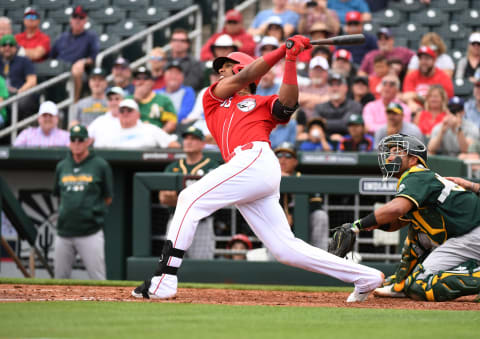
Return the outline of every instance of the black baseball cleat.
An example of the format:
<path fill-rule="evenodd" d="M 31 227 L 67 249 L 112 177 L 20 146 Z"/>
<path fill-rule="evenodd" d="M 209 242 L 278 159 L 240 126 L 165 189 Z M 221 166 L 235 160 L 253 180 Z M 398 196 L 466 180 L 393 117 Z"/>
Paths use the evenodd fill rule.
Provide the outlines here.
<path fill-rule="evenodd" d="M 132 294 L 133 297 L 138 298 L 143 298 L 150 299 L 150 295 L 149 290 L 148 292 L 151 282 L 151 280 L 145 280 L 142 284 L 134 289 L 131 294 Z"/>

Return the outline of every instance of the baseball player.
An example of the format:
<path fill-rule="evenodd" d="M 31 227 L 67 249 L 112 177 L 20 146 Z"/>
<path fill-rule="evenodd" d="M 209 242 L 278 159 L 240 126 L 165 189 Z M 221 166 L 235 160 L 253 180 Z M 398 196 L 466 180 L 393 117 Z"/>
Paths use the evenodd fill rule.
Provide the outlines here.
<path fill-rule="evenodd" d="M 475 294 L 480 292 L 480 207 L 480 199 L 475 195 L 479 193 L 480 185 L 469 182 L 459 178 L 444 178 L 427 168 L 427 150 L 425 145 L 415 137 L 402 134 L 395 134 L 382 139 L 378 147 L 379 164 L 385 178 L 398 177 L 397 192 L 394 199 L 360 220 L 342 225 L 334 235 L 329 251 L 336 253 L 353 245 L 355 234 L 362 230 L 371 230 L 377 228 L 387 231 L 393 231 L 411 223 L 412 227 L 421 234 L 425 234 L 436 246 L 423 262 L 416 265 L 411 274 L 406 278 L 403 289 L 395 292 L 404 292 L 408 297 L 419 300 L 436 301 L 452 300 L 461 296 Z M 469 187 L 468 191 L 463 187 Z"/>
<path fill-rule="evenodd" d="M 279 202 L 279 189 L 281 172 L 278 160 L 269 144 L 269 134 L 277 124 L 288 122 L 298 105 L 298 90 L 296 68 L 296 58 L 300 52 L 311 47 L 309 39 L 298 35 L 289 39 L 290 49 L 284 45 L 255 60 L 244 53 L 234 52 L 214 60 L 213 67 L 221 76 L 219 81 L 211 85 L 205 93 L 203 99 L 205 117 L 208 127 L 217 143 L 225 163 L 207 174 L 198 181 L 184 189 L 179 195 L 176 208 L 159 263 L 153 276 L 131 292 L 133 296 L 139 298 L 169 298 L 175 296 L 177 289 L 177 271 L 181 264 L 184 253 L 189 248 L 199 220 L 226 206 L 234 204 L 257 236 L 279 262 L 334 277 L 343 281 L 355 283 L 355 291 L 348 297 L 347 302 L 364 301 L 369 293 L 382 283 L 384 276 L 380 271 L 344 260 L 308 244 L 294 236 Z M 284 76 L 278 95 L 260 96 L 254 94 L 259 80 L 279 61 L 285 58 Z"/>

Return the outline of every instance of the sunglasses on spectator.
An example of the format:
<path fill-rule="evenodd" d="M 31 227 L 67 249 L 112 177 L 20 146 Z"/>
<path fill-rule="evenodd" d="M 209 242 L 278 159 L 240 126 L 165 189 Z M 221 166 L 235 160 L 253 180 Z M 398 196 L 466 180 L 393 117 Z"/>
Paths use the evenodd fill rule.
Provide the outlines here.
<path fill-rule="evenodd" d="M 284 157 L 288 159 L 293 158 L 293 154 L 286 152 L 280 152 L 276 154 L 277 158 L 280 158 Z"/>
<path fill-rule="evenodd" d="M 77 137 L 70 137 L 70 141 L 73 143 L 78 142 L 84 142 L 85 140 L 85 138 Z"/>
<path fill-rule="evenodd" d="M 349 21 L 351 22 L 347 22 L 346 25 L 360 25 L 361 23 L 362 22 L 354 21 Z"/>
<path fill-rule="evenodd" d="M 150 80 L 150 77 L 145 75 L 139 75 L 134 78 L 136 80 Z"/>
<path fill-rule="evenodd" d="M 388 86 L 395 87 L 397 86 L 397 82 L 393 81 L 392 81 L 384 80 L 386 81 L 382 81 L 382 85 L 386 85 Z"/>
<path fill-rule="evenodd" d="M 480 42 L 474 42 L 470 43 L 471 45 L 476 46 L 480 46 Z"/>
<path fill-rule="evenodd" d="M 150 56 L 150 58 L 148 59 L 156 61 L 160 61 L 164 60 L 164 57 L 160 56 Z"/>
<path fill-rule="evenodd" d="M 134 110 L 130 108 L 120 108 L 119 111 L 120 114 L 128 113 L 132 113 Z"/>
<path fill-rule="evenodd" d="M 173 38 L 175 39 L 171 39 L 171 42 L 182 42 L 187 43 L 189 42 L 188 39 L 177 39 Z"/>
<path fill-rule="evenodd" d="M 24 19 L 35 20 L 39 19 L 38 15 L 33 14 L 29 14 L 25 16 Z"/>
<path fill-rule="evenodd" d="M 9 43 L 5 43 L 0 46 L 6 47 L 6 46 L 10 47 L 14 47 L 18 46 L 15 44 Z"/>
<path fill-rule="evenodd" d="M 228 24 L 237 24 L 240 22 L 238 21 L 230 20 L 225 22 Z"/>
<path fill-rule="evenodd" d="M 71 18 L 78 19 L 84 19 L 87 17 L 83 16 L 82 16 L 75 14 L 71 16 L 73 17 Z"/>
<path fill-rule="evenodd" d="M 478 83 L 474 85 L 474 87 L 479 88 L 480 88 L 480 83 Z"/>
<path fill-rule="evenodd" d="M 387 36 L 382 34 L 378 36 L 378 40 L 388 40 L 391 38 Z"/>

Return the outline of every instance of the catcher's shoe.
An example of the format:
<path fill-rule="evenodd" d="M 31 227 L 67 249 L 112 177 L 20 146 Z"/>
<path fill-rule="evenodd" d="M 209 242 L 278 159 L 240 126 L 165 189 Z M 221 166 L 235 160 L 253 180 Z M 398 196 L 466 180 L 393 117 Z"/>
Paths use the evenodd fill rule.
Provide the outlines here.
<path fill-rule="evenodd" d="M 368 296 L 370 295 L 371 291 L 360 293 L 356 291 L 355 291 L 351 293 L 347 299 L 346 302 L 350 303 L 351 302 L 362 302 L 366 300 L 367 300 Z"/>
<path fill-rule="evenodd" d="M 386 286 L 380 287 L 374 290 L 374 296 L 377 297 L 382 297 L 401 298 L 406 298 L 406 294 L 402 291 L 395 291 L 394 287 L 395 287 L 393 283 L 392 285 L 388 285 Z"/>
<path fill-rule="evenodd" d="M 151 280 L 147 280 L 139 286 L 132 291 L 132 296 L 136 298 L 157 299 L 169 299 L 175 297 L 177 291 L 177 287 L 178 281 L 176 276 L 168 274 L 164 274 L 161 276 L 154 276 Z"/>

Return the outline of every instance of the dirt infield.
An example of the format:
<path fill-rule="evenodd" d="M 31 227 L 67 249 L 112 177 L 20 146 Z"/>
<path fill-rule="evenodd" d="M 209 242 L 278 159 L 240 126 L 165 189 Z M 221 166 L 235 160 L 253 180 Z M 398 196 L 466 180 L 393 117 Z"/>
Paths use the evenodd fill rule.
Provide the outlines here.
<path fill-rule="evenodd" d="M 366 302 L 350 304 L 345 302 L 348 292 L 301 292 L 279 291 L 243 290 L 213 289 L 202 289 L 180 288 L 176 298 L 164 301 L 136 299 L 130 296 L 132 287 L 76 286 L 38 285 L 3 284 L 0 287 L 0 302 L 49 301 L 121 301 L 144 302 L 184 303 L 207 304 L 251 305 L 286 306 L 331 307 L 389 308 L 394 309 L 443 310 L 469 310 L 480 311 L 480 303 L 474 301 L 476 296 L 463 297 L 451 302 L 438 303 L 413 301 L 409 299 L 377 298 L 370 296 Z"/>

